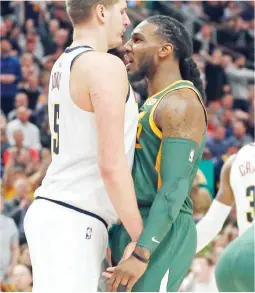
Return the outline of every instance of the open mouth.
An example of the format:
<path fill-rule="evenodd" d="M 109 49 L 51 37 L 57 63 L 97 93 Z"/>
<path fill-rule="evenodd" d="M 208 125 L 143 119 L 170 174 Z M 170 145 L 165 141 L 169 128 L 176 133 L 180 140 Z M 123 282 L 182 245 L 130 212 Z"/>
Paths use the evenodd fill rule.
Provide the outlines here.
<path fill-rule="evenodd" d="M 133 60 L 129 55 L 125 54 L 124 57 L 127 65 L 130 64 L 132 64 L 134 61 Z"/>

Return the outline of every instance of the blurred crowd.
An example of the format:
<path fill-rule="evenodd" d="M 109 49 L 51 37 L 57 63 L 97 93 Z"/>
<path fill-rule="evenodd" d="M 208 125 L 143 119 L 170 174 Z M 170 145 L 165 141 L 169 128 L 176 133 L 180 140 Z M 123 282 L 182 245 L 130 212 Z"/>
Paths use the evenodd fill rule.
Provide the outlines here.
<path fill-rule="evenodd" d="M 27 210 L 33 199 L 33 192 L 41 183 L 51 159 L 51 142 L 47 108 L 47 100 L 50 71 L 54 63 L 72 41 L 72 27 L 65 11 L 65 1 L 1 1 L 0 35 L 1 39 L 1 72 L 0 76 L 1 92 L 1 109 L 0 120 L 1 142 L 1 188 L 2 194 L 0 200 L 0 276 L 1 290 L 27 292 L 32 289 L 32 269 L 23 226 L 23 220 Z M 207 141 L 203 158 L 213 162 L 215 190 L 218 188 L 220 171 L 228 156 L 236 152 L 244 145 L 254 140 L 254 1 L 128 1 L 128 13 L 132 22 L 124 38 L 128 39 L 133 28 L 146 17 L 156 14 L 170 15 L 181 21 L 187 28 L 192 37 L 194 45 L 194 59 L 199 67 L 206 91 L 207 97 L 206 105 L 209 119 Z M 189 275 L 184 281 L 180 291 L 217 291 L 214 276 L 214 267 L 224 247 L 237 236 L 235 208 L 233 209 L 225 227 L 220 235 L 194 259 Z M 197 223 L 207 211 L 215 195 L 207 189 L 205 176 L 199 171 L 196 178 L 191 195 L 194 205 L 194 218 Z M 141 105 L 147 96 L 146 80 L 132 83 Z M 124 60 L 123 47 L 110 51 Z"/>

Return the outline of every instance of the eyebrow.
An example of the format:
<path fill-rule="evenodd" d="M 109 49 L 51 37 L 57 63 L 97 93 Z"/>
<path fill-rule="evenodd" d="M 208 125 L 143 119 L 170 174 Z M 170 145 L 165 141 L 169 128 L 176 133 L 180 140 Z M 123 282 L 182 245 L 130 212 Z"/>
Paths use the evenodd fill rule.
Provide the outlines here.
<path fill-rule="evenodd" d="M 141 37 L 145 36 L 141 33 L 135 33 L 137 32 L 133 33 L 132 32 L 131 37 L 136 37 L 143 36 Z"/>

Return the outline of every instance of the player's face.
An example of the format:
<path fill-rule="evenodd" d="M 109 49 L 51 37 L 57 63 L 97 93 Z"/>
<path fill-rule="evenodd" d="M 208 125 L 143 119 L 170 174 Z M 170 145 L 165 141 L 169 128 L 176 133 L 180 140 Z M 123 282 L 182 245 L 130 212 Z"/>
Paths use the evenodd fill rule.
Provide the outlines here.
<path fill-rule="evenodd" d="M 132 36 L 125 46 L 126 53 L 125 57 L 127 64 L 126 66 L 130 79 L 134 81 L 138 80 L 137 81 L 154 74 L 156 70 L 159 58 L 158 57 L 158 51 L 162 44 L 162 39 L 156 35 L 157 26 L 146 21 L 144 21 L 136 27 L 132 33 Z"/>
<path fill-rule="evenodd" d="M 126 0 L 118 0 L 115 4 L 111 5 L 107 10 L 108 11 L 106 25 L 107 36 L 108 38 L 109 49 L 112 49 L 117 47 L 121 45 L 122 43 L 123 34 L 125 33 L 126 29 L 126 28 L 130 23 L 130 21 L 128 16 L 126 12 L 127 6 Z"/>

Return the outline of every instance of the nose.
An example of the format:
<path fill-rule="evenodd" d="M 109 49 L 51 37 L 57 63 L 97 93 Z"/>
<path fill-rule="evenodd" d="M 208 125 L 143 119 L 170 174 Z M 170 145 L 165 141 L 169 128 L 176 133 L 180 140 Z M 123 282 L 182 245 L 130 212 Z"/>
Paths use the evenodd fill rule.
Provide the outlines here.
<path fill-rule="evenodd" d="M 126 53 L 130 53 L 132 49 L 132 40 L 131 39 L 128 41 L 127 42 L 124 46 L 124 49 Z"/>
<path fill-rule="evenodd" d="M 126 12 L 125 11 L 124 20 L 124 26 L 127 27 L 129 26 L 131 22 Z"/>

